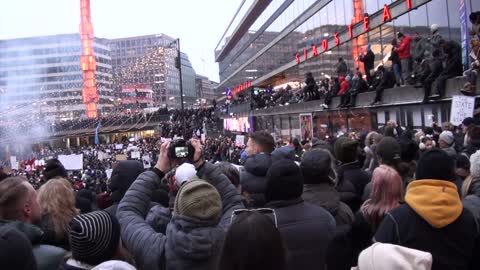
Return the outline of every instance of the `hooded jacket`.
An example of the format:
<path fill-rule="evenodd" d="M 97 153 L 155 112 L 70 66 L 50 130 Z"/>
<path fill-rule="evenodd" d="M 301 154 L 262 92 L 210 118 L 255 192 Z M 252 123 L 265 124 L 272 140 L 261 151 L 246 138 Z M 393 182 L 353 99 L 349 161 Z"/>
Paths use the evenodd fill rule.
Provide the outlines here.
<path fill-rule="evenodd" d="M 197 175 L 211 184 L 218 190 L 223 202 L 222 214 L 218 222 L 209 222 L 198 220 L 180 215 L 175 215 L 167 226 L 166 234 L 158 233 L 145 221 L 150 205 L 152 192 L 160 187 L 160 181 L 163 176 L 152 171 L 147 171 L 141 174 L 131 186 L 118 206 L 117 217 L 121 226 L 121 235 L 125 245 L 132 254 L 139 269 L 159 270 L 168 269 L 211 269 L 219 254 L 219 246 L 229 225 L 232 212 L 236 209 L 244 208 L 241 197 L 226 176 L 222 174 L 220 168 L 210 163 L 205 163 L 203 167 L 198 171 Z"/>
<path fill-rule="evenodd" d="M 452 182 L 441 180 L 416 180 L 409 184 L 405 198 L 406 203 L 387 214 L 375 234 L 375 240 L 379 242 L 395 244 L 431 253 L 433 257 L 433 265 L 432 269 L 437 270 L 450 269 L 480 269 L 479 263 L 475 256 L 480 252 L 479 247 L 480 234 L 477 222 L 469 211 L 464 209 L 458 194 L 456 185 Z"/>
<path fill-rule="evenodd" d="M 343 95 L 348 91 L 349 87 L 349 82 L 344 78 L 346 77 L 341 76 L 340 79 L 341 84 L 341 88 L 338 94 L 338 96 L 342 96 Z"/>
<path fill-rule="evenodd" d="M 361 56 L 360 61 L 364 63 L 364 65 L 366 72 L 370 72 L 369 71 L 374 68 L 374 64 L 375 56 L 372 50 L 370 49 L 369 48 L 367 52 L 362 58 Z"/>
<path fill-rule="evenodd" d="M 400 46 L 395 50 L 398 52 L 400 59 L 407 59 L 411 57 L 411 45 L 412 37 L 410 36 L 405 36 L 400 44 Z"/>
<path fill-rule="evenodd" d="M 50 245 L 46 245 L 40 244 L 41 240 L 43 236 L 43 231 L 39 228 L 31 224 L 26 223 L 19 221 L 4 221 L 0 220 L 0 226 L 8 225 L 14 227 L 26 236 L 31 243 L 33 247 L 33 254 L 37 263 L 37 270 L 57 270 L 61 264 L 66 253 L 64 249 Z"/>
<path fill-rule="evenodd" d="M 127 160 L 125 161 L 120 161 L 117 166 L 113 169 L 110 182 L 109 187 L 112 192 L 111 199 L 113 202 L 112 206 L 105 209 L 104 210 L 115 216 L 118 206 L 121 200 L 131 185 L 135 180 L 144 170 L 143 164 L 141 162 L 134 160 Z"/>
<path fill-rule="evenodd" d="M 265 198 L 264 194 L 266 189 L 266 174 L 272 163 L 271 155 L 264 153 L 260 153 L 247 158 L 244 166 L 245 170 L 241 172 L 240 177 L 240 183 L 242 187 L 242 191 L 245 191 L 249 193 L 252 199 L 252 207 L 262 207 L 265 203 Z"/>

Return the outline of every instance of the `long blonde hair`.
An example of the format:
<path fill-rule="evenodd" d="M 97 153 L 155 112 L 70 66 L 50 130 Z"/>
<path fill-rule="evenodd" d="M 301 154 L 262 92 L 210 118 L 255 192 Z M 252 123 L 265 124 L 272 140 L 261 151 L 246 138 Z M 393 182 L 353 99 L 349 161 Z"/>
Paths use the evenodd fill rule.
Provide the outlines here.
<path fill-rule="evenodd" d="M 79 210 L 75 206 L 75 196 L 74 191 L 70 183 L 65 178 L 57 177 L 50 180 L 40 187 L 38 194 L 38 200 L 44 214 L 49 214 L 52 219 L 53 227 L 56 239 L 61 240 L 68 231 L 69 225 L 74 216 L 79 215 Z"/>

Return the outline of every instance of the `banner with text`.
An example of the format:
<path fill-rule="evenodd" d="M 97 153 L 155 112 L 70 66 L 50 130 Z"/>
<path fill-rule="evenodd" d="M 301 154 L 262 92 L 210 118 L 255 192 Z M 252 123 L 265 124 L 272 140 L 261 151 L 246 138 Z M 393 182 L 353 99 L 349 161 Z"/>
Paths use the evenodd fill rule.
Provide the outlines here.
<path fill-rule="evenodd" d="M 457 126 L 461 124 L 464 119 L 468 117 L 473 117 L 474 108 L 475 104 L 475 98 L 471 97 L 455 95 L 452 98 L 451 112 L 450 121 L 452 124 Z"/>

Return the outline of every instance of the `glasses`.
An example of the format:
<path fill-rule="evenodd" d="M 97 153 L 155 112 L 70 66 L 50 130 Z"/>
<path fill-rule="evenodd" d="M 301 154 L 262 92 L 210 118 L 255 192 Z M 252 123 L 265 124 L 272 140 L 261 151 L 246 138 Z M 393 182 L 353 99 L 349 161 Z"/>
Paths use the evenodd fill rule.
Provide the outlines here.
<path fill-rule="evenodd" d="M 276 228 L 278 228 L 278 224 L 276 214 L 274 210 L 275 209 L 267 208 L 260 208 L 256 209 L 238 209 L 233 211 L 231 217 L 231 224 L 233 224 L 235 217 L 243 213 L 247 213 L 256 212 L 260 213 L 270 218 L 274 224 Z"/>

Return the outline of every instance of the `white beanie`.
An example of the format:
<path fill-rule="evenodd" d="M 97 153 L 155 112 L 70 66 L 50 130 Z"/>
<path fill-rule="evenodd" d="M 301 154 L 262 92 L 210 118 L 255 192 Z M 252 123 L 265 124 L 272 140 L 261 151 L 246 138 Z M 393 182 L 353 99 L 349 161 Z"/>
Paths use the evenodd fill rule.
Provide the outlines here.
<path fill-rule="evenodd" d="M 386 269 L 397 270 L 431 270 L 432 264 L 432 255 L 429 253 L 396 245 L 380 243 L 374 243 L 373 245 L 361 252 L 358 261 L 358 270 L 382 270 Z"/>
<path fill-rule="evenodd" d="M 176 170 L 175 175 L 175 180 L 178 187 L 181 187 L 183 183 L 184 183 L 191 180 L 198 179 L 196 175 L 197 172 L 193 164 L 187 163 L 183 163 L 183 164 L 179 166 Z"/>
<path fill-rule="evenodd" d="M 450 131 L 443 131 L 439 136 L 439 140 L 443 141 L 449 145 L 452 145 L 454 141 L 454 136 L 452 132 Z"/>
<path fill-rule="evenodd" d="M 98 265 L 91 270 L 135 270 L 137 269 L 133 266 L 125 262 L 116 260 L 110 260 L 112 261 L 107 261 Z"/>
<path fill-rule="evenodd" d="M 470 156 L 470 172 L 472 177 L 478 179 L 480 178 L 480 150 L 477 150 L 475 153 Z"/>

